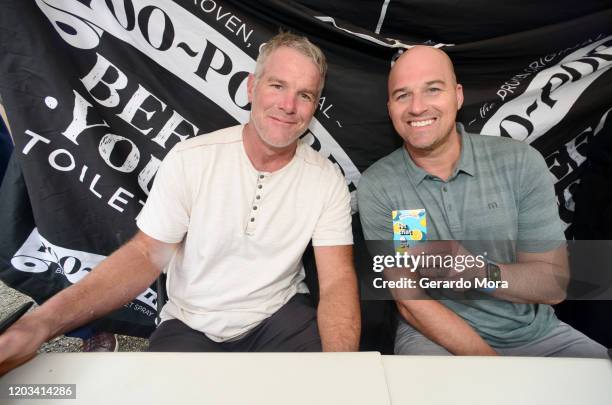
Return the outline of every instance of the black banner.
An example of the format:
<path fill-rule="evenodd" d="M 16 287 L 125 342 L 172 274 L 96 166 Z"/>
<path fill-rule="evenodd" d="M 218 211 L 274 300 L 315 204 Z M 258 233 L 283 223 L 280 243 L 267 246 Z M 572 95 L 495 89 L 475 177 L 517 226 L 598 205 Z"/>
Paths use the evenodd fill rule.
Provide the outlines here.
<path fill-rule="evenodd" d="M 609 185 L 612 118 L 612 8 L 602 2 L 536 4 L 497 9 L 481 1 L 455 3 L 443 1 L 320 2 L 189 0 L 171 1 L 135 0 L 0 0 L 0 87 L 15 141 L 14 157 L 1 192 L 0 279 L 40 302 L 86 275 L 96 264 L 136 233 L 135 218 L 146 199 L 156 172 L 166 153 L 178 142 L 248 120 L 246 77 L 253 70 L 260 45 L 282 28 L 310 37 L 328 55 L 329 71 L 319 108 L 304 139 L 341 168 L 354 195 L 361 172 L 400 145 L 386 112 L 386 76 L 396 51 L 420 42 L 444 48 L 453 60 L 467 99 L 459 116 L 467 131 L 513 138 L 533 144 L 545 157 L 555 180 L 560 212 L 568 238 L 611 239 L 610 201 L 612 197 Z M 157 294 L 152 287 L 101 324 L 117 332 L 146 335 L 152 328 Z"/>

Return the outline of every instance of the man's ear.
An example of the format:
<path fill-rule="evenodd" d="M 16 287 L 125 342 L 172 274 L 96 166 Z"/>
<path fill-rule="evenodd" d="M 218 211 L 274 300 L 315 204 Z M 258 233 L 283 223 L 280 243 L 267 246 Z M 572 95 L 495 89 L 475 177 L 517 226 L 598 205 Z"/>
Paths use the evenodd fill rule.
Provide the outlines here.
<path fill-rule="evenodd" d="M 256 81 L 255 77 L 252 73 L 248 75 L 247 84 L 247 94 L 249 103 L 252 103 L 253 98 L 253 94 Z"/>
<path fill-rule="evenodd" d="M 457 104 L 458 105 L 457 109 L 460 110 L 462 107 L 464 100 L 463 89 L 461 84 L 457 84 L 456 90 Z"/>

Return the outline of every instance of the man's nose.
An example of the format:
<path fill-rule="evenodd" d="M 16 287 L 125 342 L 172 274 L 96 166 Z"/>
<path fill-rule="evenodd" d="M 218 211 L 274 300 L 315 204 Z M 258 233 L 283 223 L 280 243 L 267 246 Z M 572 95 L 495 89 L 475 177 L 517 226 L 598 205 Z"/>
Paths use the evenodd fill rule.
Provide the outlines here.
<path fill-rule="evenodd" d="M 289 92 L 283 95 L 279 105 L 279 108 L 288 114 L 292 114 L 296 112 L 296 104 L 297 106 L 296 97 L 298 97 L 294 94 L 290 94 Z"/>
<path fill-rule="evenodd" d="M 409 108 L 409 112 L 414 115 L 419 115 L 423 113 L 427 110 L 427 106 L 424 100 L 422 95 L 418 94 L 413 94 L 410 101 Z"/>

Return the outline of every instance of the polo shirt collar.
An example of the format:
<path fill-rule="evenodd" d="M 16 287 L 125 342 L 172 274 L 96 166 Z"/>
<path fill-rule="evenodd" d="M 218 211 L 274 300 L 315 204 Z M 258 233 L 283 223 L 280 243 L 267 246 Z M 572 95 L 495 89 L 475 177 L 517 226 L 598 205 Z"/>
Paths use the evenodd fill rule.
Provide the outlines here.
<path fill-rule="evenodd" d="M 461 140 L 461 155 L 454 174 L 453 177 L 460 171 L 461 171 L 473 177 L 475 176 L 476 171 L 475 166 L 473 146 L 471 140 L 470 136 L 465 130 L 463 124 L 457 122 L 457 130 L 460 136 Z"/>
<path fill-rule="evenodd" d="M 473 147 L 469 134 L 466 133 L 462 124 L 457 122 L 457 130 L 460 136 L 461 142 L 461 153 L 459 161 L 453 174 L 449 180 L 454 178 L 461 171 L 473 177 L 475 174 L 475 167 Z M 419 185 L 429 174 L 415 164 L 404 146 L 402 146 L 402 153 L 405 164 L 407 175 L 413 180 L 415 185 Z"/>
<path fill-rule="evenodd" d="M 415 164 L 409 154 L 406 148 L 402 145 L 401 150 L 402 148 L 402 155 L 405 162 L 404 166 L 406 170 L 408 178 L 414 181 L 414 185 L 419 185 L 429 174 Z"/>

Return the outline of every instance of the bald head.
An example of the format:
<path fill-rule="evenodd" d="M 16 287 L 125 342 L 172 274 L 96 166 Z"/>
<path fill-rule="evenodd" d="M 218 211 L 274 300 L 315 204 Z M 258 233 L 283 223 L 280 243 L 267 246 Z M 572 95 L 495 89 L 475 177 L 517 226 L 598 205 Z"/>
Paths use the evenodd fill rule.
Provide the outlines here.
<path fill-rule="evenodd" d="M 416 46 L 403 53 L 396 61 L 389 74 L 388 87 L 389 98 L 388 103 L 389 113 L 398 134 L 404 139 L 406 147 L 410 151 L 432 151 L 445 146 L 449 141 L 456 142 L 458 138 L 455 127 L 456 112 L 461 108 L 463 101 L 463 94 L 462 87 L 457 82 L 452 63 L 448 55 L 439 49 L 425 46 Z"/>
<path fill-rule="evenodd" d="M 413 69 L 415 65 L 419 65 L 425 70 L 438 69 L 446 73 L 451 80 L 450 84 L 456 85 L 457 83 L 454 67 L 450 58 L 445 52 L 437 48 L 421 45 L 417 45 L 405 51 L 395 62 L 389 74 L 389 83 L 394 76 L 408 69 Z"/>

